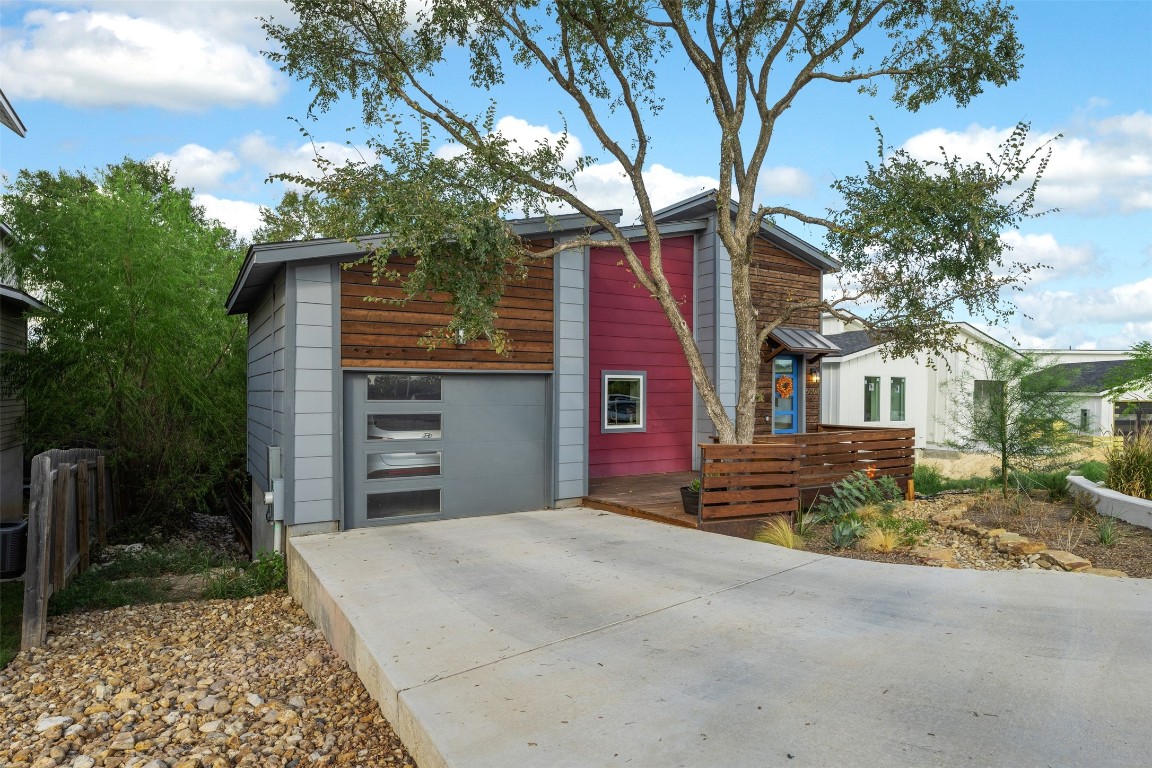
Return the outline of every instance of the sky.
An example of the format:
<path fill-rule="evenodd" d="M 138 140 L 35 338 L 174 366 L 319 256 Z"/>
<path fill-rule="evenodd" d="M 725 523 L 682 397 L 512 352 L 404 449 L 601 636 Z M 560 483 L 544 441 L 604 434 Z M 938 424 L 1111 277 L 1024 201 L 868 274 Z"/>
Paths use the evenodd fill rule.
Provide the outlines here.
<path fill-rule="evenodd" d="M 1122 349 L 1152 337 L 1152 0 L 1023 0 L 1015 5 L 1025 62 L 1019 81 L 984 93 L 962 109 L 944 101 L 907 114 L 882 97 L 859 96 L 849 87 L 828 85 L 805 92 L 780 122 L 760 185 L 762 201 L 789 205 L 820 216 L 836 204 L 832 181 L 864 172 L 864 162 L 876 159 L 876 126 L 889 144 L 926 158 L 939 156 L 940 148 L 969 160 L 980 159 L 1006 137 L 1017 122 L 1027 121 L 1037 142 L 1060 135 L 1038 195 L 1039 209 L 1059 209 L 1004 235 L 1016 260 L 1042 265 L 1022 291 L 1010 295 L 1018 310 L 1004 329 L 984 329 L 1022 347 Z M 62 0 L 54 2 L 0 2 L 0 85 L 27 128 L 26 138 L 0 130 L 0 172 L 8 180 L 22 169 L 90 171 L 128 157 L 168 162 L 179 184 L 193 188 L 207 212 L 247 237 L 259 223 L 259 207 L 276 205 L 286 188 L 268 175 L 285 172 L 313 173 L 315 151 L 335 160 L 364 156 L 357 104 L 345 101 L 312 123 L 306 117 L 311 95 L 306 84 L 284 75 L 260 53 L 271 47 L 258 18 L 290 22 L 291 10 L 282 0 Z M 717 186 L 715 141 L 702 95 L 687 72 L 661 72 L 668 104 L 651 129 L 652 149 L 645 173 L 659 207 Z M 522 142 L 555 139 L 567 124 L 574 152 L 596 154 L 590 131 L 572 108 L 539 82 L 517 77 L 497 95 L 498 129 Z M 636 209 L 617 167 L 603 160 L 580 172 L 577 191 L 599 208 Z M 482 106 L 487 95 L 470 91 L 463 77 L 443 81 L 454 103 Z M 820 246 L 822 232 L 782 220 L 782 226 Z"/>

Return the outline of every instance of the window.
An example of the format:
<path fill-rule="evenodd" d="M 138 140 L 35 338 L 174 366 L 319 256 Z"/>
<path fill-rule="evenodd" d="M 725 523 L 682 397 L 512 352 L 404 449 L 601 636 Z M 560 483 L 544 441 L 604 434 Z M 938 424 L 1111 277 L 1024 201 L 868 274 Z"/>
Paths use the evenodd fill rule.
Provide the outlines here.
<path fill-rule="evenodd" d="M 421 514 L 434 514 L 440 512 L 440 489 L 428 489 L 423 490 L 371 493 L 367 495 L 367 518 L 371 520 Z"/>
<path fill-rule="evenodd" d="M 1083 408 L 1080 411 L 1080 423 L 1079 427 L 1080 431 L 1085 432 L 1089 431 L 1090 420 L 1089 413 L 1089 409 Z"/>
<path fill-rule="evenodd" d="M 367 400 L 374 401 L 422 400 L 429 401 L 441 401 L 441 377 L 437 375 L 407 374 L 378 374 L 367 376 Z"/>
<path fill-rule="evenodd" d="M 976 380 L 974 384 L 974 415 L 978 421 L 998 418 L 1003 408 L 1005 394 L 1004 381 Z"/>
<path fill-rule="evenodd" d="M 865 381 L 864 404 L 864 422 L 875 422 L 880 420 L 880 377 L 865 376 Z"/>
<path fill-rule="evenodd" d="M 411 451 L 409 452 L 381 453 L 368 453 L 367 458 L 367 479 L 385 479 L 441 475 L 441 451 Z"/>
<path fill-rule="evenodd" d="M 602 431 L 643 431 L 645 427 L 645 374 L 641 372 L 604 372 L 602 391 Z"/>
<path fill-rule="evenodd" d="M 415 413 L 413 414 L 374 414 L 368 416 L 367 435 L 368 440 L 431 440 L 440 439 L 442 435 L 441 422 L 441 414 L 433 413 Z"/>
<path fill-rule="evenodd" d="M 892 377 L 890 384 L 890 420 L 894 422 L 900 422 L 906 420 L 905 394 L 906 396 L 906 379 L 903 377 Z"/>

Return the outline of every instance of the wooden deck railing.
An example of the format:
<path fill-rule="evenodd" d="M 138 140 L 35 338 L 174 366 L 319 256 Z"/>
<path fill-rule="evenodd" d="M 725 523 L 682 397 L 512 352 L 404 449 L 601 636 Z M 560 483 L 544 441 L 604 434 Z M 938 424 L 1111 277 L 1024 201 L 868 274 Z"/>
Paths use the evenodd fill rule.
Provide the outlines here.
<path fill-rule="evenodd" d="M 891 476 L 906 492 L 914 470 L 914 429 L 866 428 L 822 424 L 817 432 L 793 435 L 777 435 L 751 445 L 701 444 L 701 499 L 699 513 L 700 528 L 710 528 L 722 523 L 753 522 L 772 515 L 795 512 L 801 500 L 809 502 L 855 471 L 872 469 L 876 477 Z"/>

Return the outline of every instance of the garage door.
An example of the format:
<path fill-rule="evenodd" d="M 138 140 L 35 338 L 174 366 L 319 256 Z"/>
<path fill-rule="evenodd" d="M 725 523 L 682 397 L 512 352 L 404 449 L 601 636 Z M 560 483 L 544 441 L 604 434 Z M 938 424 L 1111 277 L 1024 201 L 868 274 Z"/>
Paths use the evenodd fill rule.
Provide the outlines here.
<path fill-rule="evenodd" d="M 446 517 L 458 517 L 543 508 L 549 502 L 547 377 L 536 375 L 506 375 L 381 373 L 377 374 L 348 374 L 345 381 L 345 450 L 347 527 Z"/>

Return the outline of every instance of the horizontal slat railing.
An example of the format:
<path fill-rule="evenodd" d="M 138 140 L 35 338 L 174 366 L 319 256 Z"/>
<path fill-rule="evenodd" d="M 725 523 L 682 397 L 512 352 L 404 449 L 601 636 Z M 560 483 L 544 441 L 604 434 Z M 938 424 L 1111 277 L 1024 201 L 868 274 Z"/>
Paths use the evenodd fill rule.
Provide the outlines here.
<path fill-rule="evenodd" d="M 702 484 L 699 516 L 701 521 L 767 516 L 795 511 L 799 498 L 800 465 L 794 446 L 766 445 L 735 445 L 708 444 L 700 446 L 702 458 Z"/>

